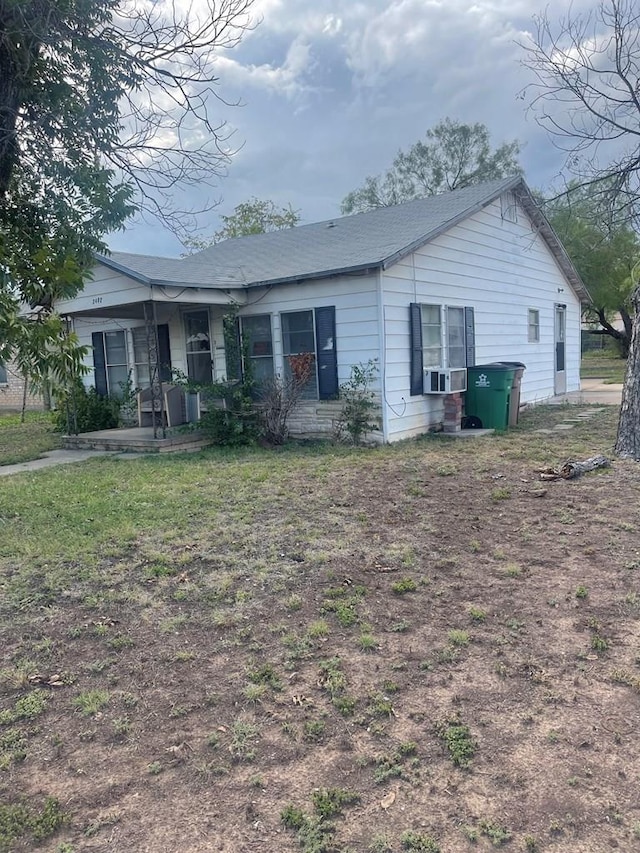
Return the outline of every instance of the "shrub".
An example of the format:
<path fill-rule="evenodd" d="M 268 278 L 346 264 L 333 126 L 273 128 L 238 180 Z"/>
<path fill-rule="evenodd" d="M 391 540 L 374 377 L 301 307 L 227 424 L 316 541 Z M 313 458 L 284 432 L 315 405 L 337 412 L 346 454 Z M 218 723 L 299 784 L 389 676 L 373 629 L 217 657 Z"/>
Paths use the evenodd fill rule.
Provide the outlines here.
<path fill-rule="evenodd" d="M 99 395 L 94 388 L 86 389 L 79 380 L 67 394 L 59 395 L 56 402 L 56 410 L 54 414 L 54 427 L 56 431 L 73 434 L 115 428 L 119 425 L 120 403 L 116 399 Z"/>
<path fill-rule="evenodd" d="M 217 445 L 232 446 L 240 446 L 252 444 L 258 436 L 257 414 L 252 397 L 253 382 L 247 379 L 233 383 L 225 382 L 217 382 L 203 388 L 205 399 L 209 398 L 216 401 L 222 401 L 222 405 L 213 404 L 202 414 L 199 426 L 208 437 Z"/>
<path fill-rule="evenodd" d="M 287 377 L 276 376 L 263 383 L 259 391 L 261 430 L 264 439 L 274 445 L 282 445 L 288 436 L 288 420 L 291 413 L 298 404 L 314 374 L 315 366 L 315 355 L 311 352 L 288 356 L 290 371 Z"/>
<path fill-rule="evenodd" d="M 375 399 L 375 394 L 370 390 L 370 386 L 373 381 L 378 370 L 376 360 L 370 360 L 365 364 L 352 365 L 349 379 L 339 387 L 339 397 L 343 403 L 341 412 L 335 427 L 336 438 L 341 441 L 347 440 L 356 445 L 361 444 L 368 432 L 379 429 L 379 422 L 374 416 L 374 411 L 378 408 Z"/>

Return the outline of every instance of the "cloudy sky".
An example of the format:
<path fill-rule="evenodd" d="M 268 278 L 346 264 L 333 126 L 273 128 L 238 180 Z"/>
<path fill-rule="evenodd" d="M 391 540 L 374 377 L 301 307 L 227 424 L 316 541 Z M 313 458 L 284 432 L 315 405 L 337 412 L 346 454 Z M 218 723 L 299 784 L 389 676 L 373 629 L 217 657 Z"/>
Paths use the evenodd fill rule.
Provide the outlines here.
<path fill-rule="evenodd" d="M 562 158 L 545 132 L 538 127 L 519 94 L 531 79 L 531 73 L 521 64 L 524 54 L 518 43 L 526 42 L 535 28 L 534 15 L 545 7 L 547 0 L 255 0 L 251 11 L 259 22 L 238 46 L 218 58 L 219 92 L 229 101 L 242 100 L 241 107 L 217 107 L 220 116 L 236 130 L 232 142 L 241 148 L 217 188 L 209 190 L 209 197 L 221 200 L 217 208 L 201 218 L 204 234 L 210 234 L 220 227 L 219 215 L 231 213 L 235 205 L 254 195 L 299 209 L 304 223 L 337 216 L 342 198 L 369 174 L 377 174 L 389 167 L 399 148 L 408 148 L 445 116 L 463 122 L 482 122 L 489 128 L 493 145 L 517 139 L 524 145 L 521 160 L 530 187 L 548 187 L 561 168 Z M 177 257 L 183 249 L 178 241 L 157 223 L 137 220 L 109 240 L 112 249 Z M 569 9 L 570 0 L 554 0 L 549 15 L 555 20 Z M 594 7 L 597 0 L 572 0 L 573 13 Z M 190 190 L 195 206 L 202 200 L 200 193 Z"/>

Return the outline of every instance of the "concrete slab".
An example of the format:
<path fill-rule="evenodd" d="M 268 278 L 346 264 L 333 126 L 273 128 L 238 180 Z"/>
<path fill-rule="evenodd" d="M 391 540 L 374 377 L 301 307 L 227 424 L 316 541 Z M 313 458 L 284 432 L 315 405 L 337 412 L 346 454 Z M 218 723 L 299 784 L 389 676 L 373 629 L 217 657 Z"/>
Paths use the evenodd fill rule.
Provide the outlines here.
<path fill-rule="evenodd" d="M 581 381 L 581 389 L 552 397 L 548 400 L 542 402 L 553 405 L 569 403 L 572 404 L 588 404 L 621 405 L 623 384 L 604 384 L 601 380 L 595 379 L 586 379 Z"/>
<path fill-rule="evenodd" d="M 495 429 L 462 429 L 458 431 L 449 433 L 447 432 L 441 432 L 437 434 L 440 436 L 455 439 L 471 439 L 493 434 L 495 433 Z"/>
<path fill-rule="evenodd" d="M 130 427 L 95 431 L 72 436 L 63 436 L 63 444 L 65 448 L 79 450 L 96 450 L 141 453 L 187 452 L 200 450 L 211 444 L 211 440 L 198 431 L 189 431 L 174 433 L 168 432 L 165 437 L 161 437 L 161 431 L 155 439 L 152 427 Z"/>

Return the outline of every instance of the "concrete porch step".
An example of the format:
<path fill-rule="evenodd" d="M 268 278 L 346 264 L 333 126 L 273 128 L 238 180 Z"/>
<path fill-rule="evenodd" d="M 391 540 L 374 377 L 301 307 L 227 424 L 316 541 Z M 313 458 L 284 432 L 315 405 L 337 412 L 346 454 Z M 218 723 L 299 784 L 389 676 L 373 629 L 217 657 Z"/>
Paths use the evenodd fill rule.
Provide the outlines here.
<path fill-rule="evenodd" d="M 211 445 L 211 441 L 201 432 L 187 432 L 168 435 L 164 438 L 153 438 L 153 428 L 143 427 L 94 431 L 74 436 L 63 436 L 62 442 L 64 449 L 85 450 L 93 450 L 146 453 L 181 452 L 191 452 L 200 450 Z"/>

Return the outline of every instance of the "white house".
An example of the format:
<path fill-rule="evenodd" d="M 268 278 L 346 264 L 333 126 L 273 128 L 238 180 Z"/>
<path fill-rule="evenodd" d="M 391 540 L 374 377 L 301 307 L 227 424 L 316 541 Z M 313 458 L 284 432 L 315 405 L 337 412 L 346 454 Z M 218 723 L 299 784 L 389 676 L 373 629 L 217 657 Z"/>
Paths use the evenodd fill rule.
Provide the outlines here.
<path fill-rule="evenodd" d="M 240 333 L 249 337 L 249 355 L 258 378 L 285 372 L 289 354 L 314 352 L 317 377 L 292 425 L 293 431 L 317 434 L 330 431 L 339 405 L 335 400 L 339 385 L 349 377 L 352 365 L 377 358 L 382 440 L 390 442 L 422 434 L 443 421 L 443 396 L 423 393 L 423 371 L 432 368 L 457 368 L 497 361 L 519 361 L 526 364 L 521 401 L 531 402 L 579 388 L 581 302 L 590 298 L 573 265 L 522 179 L 513 177 L 387 208 L 272 233 L 227 240 L 184 259 L 171 259 L 119 253 L 99 258 L 92 279 L 76 297 L 58 304 L 59 311 L 70 318 L 81 342 L 93 346 L 90 379 L 102 393 L 114 391 L 132 370 L 134 384 L 143 388 L 149 377 L 148 330 L 157 325 L 159 354 L 167 379 L 171 367 L 198 381 L 226 378 L 228 372 L 223 333 L 223 318 L 232 309 L 238 313 Z"/>

